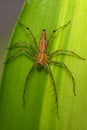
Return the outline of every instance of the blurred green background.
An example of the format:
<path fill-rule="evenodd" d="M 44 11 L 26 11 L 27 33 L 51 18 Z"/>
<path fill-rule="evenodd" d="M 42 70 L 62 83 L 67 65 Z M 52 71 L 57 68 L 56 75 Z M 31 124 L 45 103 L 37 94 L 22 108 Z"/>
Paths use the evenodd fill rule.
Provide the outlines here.
<path fill-rule="evenodd" d="M 6 51 L 6 49 L 8 45 L 11 34 L 14 27 L 15 22 L 16 22 L 19 15 L 21 9 L 24 2 L 24 0 L 6 0 L 8 1 L 4 0 L 0 0 L 0 81 L 1 83 L 1 78 L 4 66 L 3 62 L 4 62 L 6 54 L 7 49 Z"/>

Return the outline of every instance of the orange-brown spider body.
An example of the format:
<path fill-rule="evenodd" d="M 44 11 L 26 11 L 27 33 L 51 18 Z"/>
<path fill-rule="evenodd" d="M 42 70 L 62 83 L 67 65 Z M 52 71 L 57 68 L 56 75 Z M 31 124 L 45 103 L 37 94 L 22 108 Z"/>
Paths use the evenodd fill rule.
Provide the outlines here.
<path fill-rule="evenodd" d="M 80 59 L 84 59 L 83 60 L 85 59 L 79 56 L 79 55 L 74 52 L 70 50 L 57 50 L 53 52 L 49 53 L 49 57 L 48 56 L 48 50 L 47 50 L 49 46 L 50 41 L 53 36 L 55 32 L 63 29 L 71 22 L 69 21 L 68 23 L 64 25 L 59 27 L 58 29 L 54 30 L 53 31 L 50 35 L 49 39 L 46 40 L 46 32 L 44 28 L 42 31 L 42 32 L 40 40 L 39 47 L 36 40 L 36 39 L 33 34 L 31 30 L 25 25 L 19 22 L 19 25 L 25 28 L 29 33 L 32 37 L 34 42 L 34 46 L 35 46 L 34 48 L 33 45 L 28 42 L 20 42 L 16 43 L 11 46 L 10 47 L 9 49 L 11 50 L 16 48 L 20 48 L 20 49 L 16 51 L 13 55 L 8 58 L 5 63 L 7 63 L 12 60 L 16 58 L 18 56 L 22 54 L 25 54 L 28 58 L 33 60 L 34 62 L 26 77 L 24 86 L 23 97 L 23 106 L 25 106 L 25 95 L 27 87 L 27 84 L 30 78 L 31 74 L 33 71 L 35 67 L 38 63 L 43 69 L 45 68 L 49 74 L 49 75 L 51 79 L 55 95 L 57 111 L 57 116 L 59 119 L 58 110 L 58 99 L 56 86 L 55 82 L 50 66 L 51 64 L 55 64 L 54 65 L 63 67 L 69 74 L 72 80 L 73 84 L 73 89 L 74 95 L 76 95 L 75 88 L 75 81 L 73 76 L 71 72 L 67 66 L 62 62 L 56 61 L 51 59 L 55 56 L 63 54 L 69 54 L 75 56 Z M 49 60 L 47 59 L 49 58 Z"/>
<path fill-rule="evenodd" d="M 42 33 L 39 45 L 38 49 L 39 47 L 38 52 L 36 56 L 36 63 L 42 66 L 46 65 L 46 64 L 48 61 L 47 48 L 46 34 L 45 29 L 44 30 L 43 28 Z"/>

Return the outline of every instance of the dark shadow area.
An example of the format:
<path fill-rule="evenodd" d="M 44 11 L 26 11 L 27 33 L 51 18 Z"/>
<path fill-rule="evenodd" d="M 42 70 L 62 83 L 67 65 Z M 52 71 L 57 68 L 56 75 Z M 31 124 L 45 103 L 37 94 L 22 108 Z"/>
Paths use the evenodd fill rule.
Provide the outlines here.
<path fill-rule="evenodd" d="M 7 51 L 6 49 L 8 45 L 10 37 L 14 27 L 14 25 L 19 15 L 24 2 L 24 0 L 6 0 L 8 1 L 4 0 L 0 0 L 0 80 L 1 82 L 1 77 L 3 69 L 4 64 L 3 63 L 5 59 L 6 51 Z"/>

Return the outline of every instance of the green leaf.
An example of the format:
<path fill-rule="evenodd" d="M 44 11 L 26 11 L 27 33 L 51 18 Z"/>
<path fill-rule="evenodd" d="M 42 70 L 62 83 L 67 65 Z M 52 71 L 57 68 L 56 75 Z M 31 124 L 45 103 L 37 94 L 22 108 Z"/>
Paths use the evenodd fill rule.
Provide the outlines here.
<path fill-rule="evenodd" d="M 30 80 L 28 81 L 27 90 L 25 96 L 25 108 L 23 108 L 23 97 L 24 85 L 26 77 L 33 63 L 33 62 L 24 55 L 21 55 L 15 59 L 5 65 L 2 80 L 0 94 L 0 129 L 3 130 L 78 130 L 86 130 L 87 128 L 86 124 L 87 120 L 87 103 L 86 99 L 87 99 L 86 95 L 87 85 L 87 61 L 79 59 L 75 57 L 66 55 L 58 55 L 55 59 L 56 61 L 60 61 L 64 63 L 68 66 L 74 77 L 76 86 L 76 92 L 77 96 L 74 96 L 73 91 L 73 84 L 69 74 L 62 68 L 55 66 L 51 65 L 52 72 L 54 77 L 57 89 L 58 97 L 58 105 L 59 119 L 57 119 L 57 110 L 56 106 L 54 90 L 53 89 L 52 82 L 50 79 L 49 75 L 46 71 L 42 70 L 35 69 L 32 73 Z M 87 0 L 80 1 L 60 0 L 26 0 L 23 7 L 21 14 L 17 20 L 29 27 L 32 31 L 35 36 L 38 43 L 39 44 L 42 29 L 46 29 L 47 39 L 48 39 L 52 31 L 65 24 L 69 21 L 72 22 L 66 28 L 58 33 L 56 33 L 50 42 L 50 52 L 59 49 L 67 50 L 71 50 L 78 54 L 82 57 L 87 58 L 87 36 L 86 38 L 87 31 L 87 19 L 86 15 L 87 9 Z M 26 30 L 19 26 L 18 22 L 17 22 L 14 29 L 10 42 L 10 46 L 18 42 L 24 42 L 29 41 L 33 45 L 35 44 L 32 38 Z M 7 54 L 7 58 L 15 53 L 19 49 L 17 48 L 10 50 L 8 50 Z"/>

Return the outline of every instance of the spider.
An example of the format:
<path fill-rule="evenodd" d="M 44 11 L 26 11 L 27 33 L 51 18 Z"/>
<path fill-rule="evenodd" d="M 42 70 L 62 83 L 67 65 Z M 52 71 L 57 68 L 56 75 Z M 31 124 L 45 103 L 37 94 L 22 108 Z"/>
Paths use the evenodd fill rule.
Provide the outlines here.
<path fill-rule="evenodd" d="M 79 55 L 74 52 L 70 50 L 57 50 L 51 53 L 48 53 L 48 47 L 51 39 L 55 33 L 56 32 L 58 32 L 63 29 L 69 25 L 70 21 L 68 22 L 62 26 L 61 26 L 57 29 L 53 30 L 48 39 L 47 41 L 46 38 L 46 30 L 44 29 L 42 29 L 42 32 L 40 40 L 39 45 L 38 45 L 35 37 L 29 27 L 28 27 L 24 24 L 20 22 L 17 23 L 26 30 L 28 31 L 28 32 L 31 36 L 34 42 L 34 47 L 28 42 L 19 42 L 12 45 L 7 49 L 11 50 L 18 47 L 19 48 L 21 48 L 16 52 L 12 55 L 13 56 L 8 57 L 5 63 L 7 63 L 14 59 L 18 56 L 22 54 L 24 54 L 28 56 L 30 60 L 31 58 L 34 62 L 27 75 L 25 81 L 24 85 L 23 98 L 23 104 L 25 107 L 25 95 L 27 87 L 27 82 L 28 82 L 32 72 L 35 67 L 35 66 L 39 66 L 44 69 L 45 67 L 47 71 L 48 72 L 51 79 L 53 88 L 54 90 L 56 102 L 57 112 L 57 116 L 59 119 L 58 108 L 58 99 L 56 86 L 53 75 L 51 70 L 50 65 L 51 64 L 57 65 L 63 67 L 69 74 L 73 83 L 73 92 L 76 97 L 75 86 L 75 81 L 73 76 L 71 72 L 66 65 L 62 62 L 59 62 L 51 59 L 54 57 L 54 56 L 62 54 L 69 54 L 73 56 L 75 56 L 80 59 L 84 60 L 85 59 L 79 56 Z M 31 54 L 30 52 L 30 48 L 32 52 Z"/>

